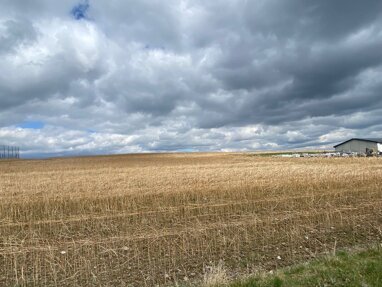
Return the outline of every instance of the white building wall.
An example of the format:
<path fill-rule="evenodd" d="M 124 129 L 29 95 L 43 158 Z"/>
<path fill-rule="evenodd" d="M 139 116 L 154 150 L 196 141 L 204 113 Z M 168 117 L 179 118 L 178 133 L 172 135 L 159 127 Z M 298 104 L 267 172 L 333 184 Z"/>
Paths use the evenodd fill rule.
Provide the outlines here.
<path fill-rule="evenodd" d="M 382 152 L 382 144 L 378 143 L 377 145 L 378 147 L 378 151 L 381 152 Z"/>
<path fill-rule="evenodd" d="M 337 152 L 351 152 L 366 153 L 366 148 L 371 149 L 372 149 L 376 152 L 380 147 L 382 150 L 382 145 L 375 143 L 367 141 L 356 140 L 352 140 L 350 141 L 340 145 L 335 148 Z"/>

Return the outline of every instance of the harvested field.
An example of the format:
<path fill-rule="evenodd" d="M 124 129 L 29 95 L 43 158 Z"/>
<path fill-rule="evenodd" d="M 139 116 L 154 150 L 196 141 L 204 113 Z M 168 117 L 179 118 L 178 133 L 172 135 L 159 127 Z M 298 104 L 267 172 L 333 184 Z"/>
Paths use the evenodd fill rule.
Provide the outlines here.
<path fill-rule="evenodd" d="M 210 266 L 223 264 L 231 276 L 263 269 L 272 269 L 302 261 L 336 249 L 381 242 L 382 238 L 382 158 L 282 158 L 258 157 L 247 154 L 217 153 L 194 154 L 152 154 L 37 160 L 0 161 L 0 286 L 144 286 L 152 286 L 199 280 Z"/>

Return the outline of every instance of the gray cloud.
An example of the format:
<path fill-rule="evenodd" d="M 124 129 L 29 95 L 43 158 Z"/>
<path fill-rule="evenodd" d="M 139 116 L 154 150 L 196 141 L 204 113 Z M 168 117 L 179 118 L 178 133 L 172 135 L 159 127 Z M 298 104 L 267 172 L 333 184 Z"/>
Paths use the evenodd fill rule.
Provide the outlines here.
<path fill-rule="evenodd" d="M 241 150 L 289 148 L 328 148 L 335 142 L 351 136 L 381 137 L 382 128 L 382 52 L 382 2 L 373 0 L 363 1 L 275 1 L 271 0 L 251 1 L 242 0 L 216 1 L 90 1 L 84 18 L 71 15 L 72 7 L 85 2 L 70 0 L 56 2 L 41 0 L 30 2 L 5 0 L 0 6 L 0 143 L 21 145 L 26 155 L 40 155 L 189 150 Z M 45 124 L 44 128 L 32 129 L 21 128 L 20 123 L 38 121 Z"/>
<path fill-rule="evenodd" d="M 12 20 L 7 20 L 3 22 L 2 32 L 0 38 L 0 53 L 5 53 L 13 51 L 18 48 L 22 48 L 22 46 L 25 46 L 33 42 L 36 38 L 37 34 L 33 27 L 33 23 L 25 19 L 16 19 Z"/>

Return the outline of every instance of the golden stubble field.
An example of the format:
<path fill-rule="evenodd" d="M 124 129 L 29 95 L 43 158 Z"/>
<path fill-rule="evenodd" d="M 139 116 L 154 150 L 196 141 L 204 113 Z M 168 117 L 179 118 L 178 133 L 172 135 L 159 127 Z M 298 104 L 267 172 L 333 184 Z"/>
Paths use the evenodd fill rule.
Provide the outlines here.
<path fill-rule="evenodd" d="M 166 284 L 196 282 L 213 266 L 223 265 L 230 276 L 277 268 L 340 249 L 382 242 L 382 158 L 278 158 L 254 156 L 250 154 L 216 153 L 193 154 L 149 154 L 38 160 L 0 161 L 0 286 L 162 286 Z"/>

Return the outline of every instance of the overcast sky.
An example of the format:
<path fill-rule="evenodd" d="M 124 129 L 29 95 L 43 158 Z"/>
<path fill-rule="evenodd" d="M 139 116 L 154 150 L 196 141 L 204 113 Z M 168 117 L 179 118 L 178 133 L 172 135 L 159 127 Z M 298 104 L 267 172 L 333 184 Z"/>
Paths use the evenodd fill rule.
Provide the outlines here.
<path fill-rule="evenodd" d="M 347 0 L 224 0 L 205 1 L 197 0 L 95 0 L 85 1 L 61 0 L 0 0 L 0 144 L 19 145 L 25 156 L 40 156 L 161 151 L 232 151 L 304 148 L 330 148 L 334 144 L 352 137 L 382 137 L 382 0 L 351 1 Z"/>

